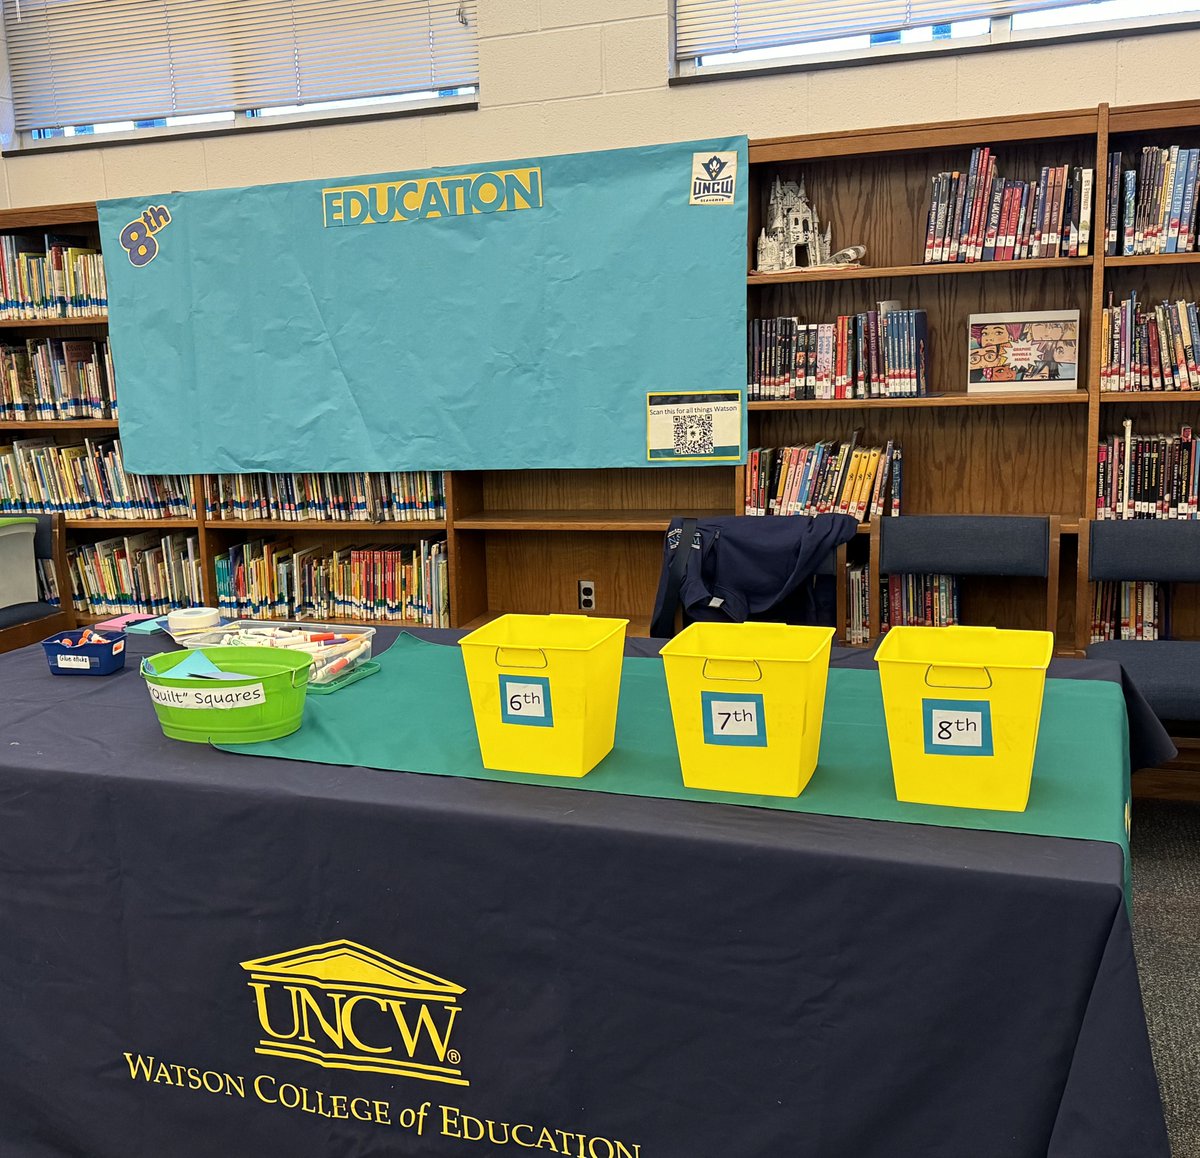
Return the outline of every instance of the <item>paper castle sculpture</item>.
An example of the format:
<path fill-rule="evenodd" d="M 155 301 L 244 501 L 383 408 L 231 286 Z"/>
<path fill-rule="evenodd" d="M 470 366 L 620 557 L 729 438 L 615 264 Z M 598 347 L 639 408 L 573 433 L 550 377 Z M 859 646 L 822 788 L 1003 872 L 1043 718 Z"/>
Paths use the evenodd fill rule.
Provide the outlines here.
<path fill-rule="evenodd" d="M 776 176 L 768 201 L 767 222 L 758 239 L 757 271 L 763 273 L 825 266 L 831 263 L 831 230 L 828 225 L 821 234 L 819 219 L 807 196 L 803 180 L 783 182 Z"/>

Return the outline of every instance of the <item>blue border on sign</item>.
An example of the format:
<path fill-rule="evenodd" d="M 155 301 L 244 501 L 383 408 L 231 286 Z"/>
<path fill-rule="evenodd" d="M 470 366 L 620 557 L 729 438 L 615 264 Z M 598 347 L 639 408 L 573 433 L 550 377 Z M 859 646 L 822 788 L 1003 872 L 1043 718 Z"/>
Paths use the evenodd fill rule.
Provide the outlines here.
<path fill-rule="evenodd" d="M 531 676 L 519 676 L 500 674 L 499 681 L 502 722 L 506 723 L 525 726 L 553 727 L 553 714 L 549 679 L 545 677 Z M 507 686 L 509 682 L 528 685 L 532 684 L 539 685 L 543 690 L 546 708 L 544 716 L 538 717 L 510 711 Z"/>
<path fill-rule="evenodd" d="M 967 757 L 990 757 L 994 755 L 990 700 L 958 700 L 922 699 L 922 716 L 925 754 Z M 980 712 L 982 729 L 979 745 L 968 747 L 936 742 L 932 730 L 932 715 L 935 710 L 958 712 Z"/>
<path fill-rule="evenodd" d="M 751 693 L 728 693 L 708 691 L 702 691 L 702 718 L 705 743 L 723 746 L 767 747 L 763 694 Z M 711 706 L 714 701 L 751 703 L 755 705 L 758 730 L 754 735 L 720 735 L 715 732 L 713 727 Z"/>

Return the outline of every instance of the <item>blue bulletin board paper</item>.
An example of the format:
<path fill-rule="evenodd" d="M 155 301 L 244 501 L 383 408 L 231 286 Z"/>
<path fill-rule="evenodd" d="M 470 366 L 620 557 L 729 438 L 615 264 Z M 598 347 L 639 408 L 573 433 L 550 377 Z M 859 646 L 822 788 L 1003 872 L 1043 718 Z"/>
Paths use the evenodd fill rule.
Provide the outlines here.
<path fill-rule="evenodd" d="M 739 460 L 745 459 L 745 296 L 748 174 L 745 136 L 390 174 L 104 201 L 99 207 L 124 458 L 130 471 L 156 473 L 648 466 L 694 462 L 686 457 L 647 462 L 647 392 L 733 391 L 741 404 Z"/>

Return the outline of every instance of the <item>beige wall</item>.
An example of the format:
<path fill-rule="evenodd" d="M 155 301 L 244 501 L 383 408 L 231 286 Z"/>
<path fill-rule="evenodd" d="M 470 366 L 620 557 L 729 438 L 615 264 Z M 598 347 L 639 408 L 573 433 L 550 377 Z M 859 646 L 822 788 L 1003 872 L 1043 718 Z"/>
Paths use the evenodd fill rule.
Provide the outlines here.
<path fill-rule="evenodd" d="M 1030 111 L 1196 98 L 1200 93 L 1200 77 L 1193 65 L 1200 53 L 1200 31 L 1093 41 L 1076 46 L 1032 48 L 668 88 L 668 0 L 480 0 L 481 108 L 470 111 L 132 145 L 119 145 L 5 159 L 0 201 L 11 207 L 337 176 L 742 133 L 755 137 Z"/>

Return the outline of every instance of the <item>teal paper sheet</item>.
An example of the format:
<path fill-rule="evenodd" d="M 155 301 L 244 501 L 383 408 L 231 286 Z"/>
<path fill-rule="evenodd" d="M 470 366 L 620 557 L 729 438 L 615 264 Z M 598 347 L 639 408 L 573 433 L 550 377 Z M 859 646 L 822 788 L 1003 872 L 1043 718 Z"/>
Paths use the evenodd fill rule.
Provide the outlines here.
<path fill-rule="evenodd" d="M 726 462 L 745 458 L 747 140 L 737 137 L 393 173 L 101 201 L 99 219 L 109 292 L 110 338 L 120 396 L 125 469 L 147 473 L 648 467 L 647 393 L 732 392 L 739 411 L 718 437 Z M 706 445 L 703 426 L 674 435 L 700 452 Z"/>

